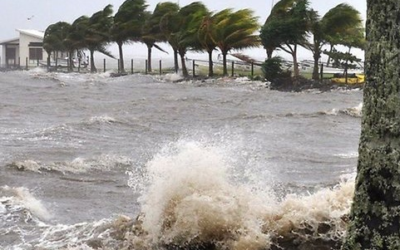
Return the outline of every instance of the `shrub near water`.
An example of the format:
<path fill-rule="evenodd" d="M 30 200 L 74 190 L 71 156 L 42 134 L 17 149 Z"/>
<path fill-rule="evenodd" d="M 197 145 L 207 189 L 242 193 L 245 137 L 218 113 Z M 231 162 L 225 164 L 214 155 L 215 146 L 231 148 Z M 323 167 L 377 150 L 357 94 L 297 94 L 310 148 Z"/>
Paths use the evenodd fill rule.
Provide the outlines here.
<path fill-rule="evenodd" d="M 265 60 L 265 61 L 262 65 L 262 71 L 266 80 L 273 82 L 272 81 L 278 78 L 283 78 L 290 77 L 290 72 L 282 70 L 282 65 L 283 59 L 280 57 L 273 57 L 273 58 Z"/>

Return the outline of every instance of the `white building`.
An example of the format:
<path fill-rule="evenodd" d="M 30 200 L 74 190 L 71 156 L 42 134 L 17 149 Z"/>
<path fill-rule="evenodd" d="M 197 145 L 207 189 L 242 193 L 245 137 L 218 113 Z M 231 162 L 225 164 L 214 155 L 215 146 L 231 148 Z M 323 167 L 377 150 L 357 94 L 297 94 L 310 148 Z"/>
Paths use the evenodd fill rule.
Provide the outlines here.
<path fill-rule="evenodd" d="M 2 45 L 1 61 L 0 63 L 2 67 L 11 68 L 15 68 L 19 67 L 26 68 L 38 66 L 40 61 L 46 60 L 47 54 L 43 48 L 43 44 L 44 32 L 35 30 L 16 29 L 19 33 L 19 37 L 2 41 L 0 41 L 0 45 Z"/>

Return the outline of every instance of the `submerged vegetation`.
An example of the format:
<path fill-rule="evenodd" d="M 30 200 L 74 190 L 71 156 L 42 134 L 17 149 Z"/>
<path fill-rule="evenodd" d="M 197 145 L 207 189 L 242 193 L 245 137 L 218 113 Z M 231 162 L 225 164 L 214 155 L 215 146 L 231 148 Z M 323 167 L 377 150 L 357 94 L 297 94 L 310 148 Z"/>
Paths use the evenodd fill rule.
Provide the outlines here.
<path fill-rule="evenodd" d="M 121 73 L 125 72 L 123 45 L 136 42 L 143 43 L 147 46 L 147 71 L 152 72 L 151 57 L 153 47 L 165 52 L 160 43 L 168 43 L 173 50 L 174 68 L 176 72 L 181 69 L 183 75 L 188 77 L 188 72 L 185 62 L 185 56 L 188 51 L 206 52 L 209 56 L 208 76 L 214 76 L 214 67 L 212 59 L 213 52 L 218 50 L 222 57 L 222 72 L 223 76 L 228 76 L 227 56 L 231 51 L 262 46 L 266 49 L 266 57 L 271 60 L 274 50 L 281 50 L 290 54 L 293 59 L 293 69 L 291 75 L 297 84 L 299 75 L 297 52 L 300 46 L 312 51 L 314 60 L 314 68 L 312 78 L 318 81 L 320 76 L 318 72 L 319 62 L 322 53 L 333 55 L 336 45 L 343 45 L 349 48 L 348 55 L 351 48 L 364 48 L 364 30 L 359 12 L 348 4 L 340 4 L 332 9 L 321 18 L 316 10 L 312 9 L 308 0 L 281 0 L 273 8 L 264 25 L 260 25 L 252 10 L 248 9 L 233 10 L 229 8 L 214 12 L 210 11 L 202 2 L 194 2 L 182 7 L 173 2 L 166 2 L 158 3 L 153 11 L 149 11 L 145 0 L 126 0 L 119 8 L 114 16 L 111 4 L 90 16 L 80 16 L 71 24 L 60 22 L 51 25 L 46 29 L 44 39 L 44 48 L 49 55 L 47 64 L 50 65 L 51 56 L 56 59 L 59 52 L 64 53 L 71 59 L 76 54 L 80 62 L 87 59 L 82 57 L 86 49 L 90 52 L 90 71 L 95 73 L 96 69 L 94 62 L 94 50 L 113 57 L 107 49 L 107 45 L 117 43 L 119 53 L 118 68 Z M 270 82 L 274 74 L 264 75 Z M 329 51 L 321 50 L 326 44 L 330 47 Z M 342 64 L 351 66 L 348 59 Z"/>

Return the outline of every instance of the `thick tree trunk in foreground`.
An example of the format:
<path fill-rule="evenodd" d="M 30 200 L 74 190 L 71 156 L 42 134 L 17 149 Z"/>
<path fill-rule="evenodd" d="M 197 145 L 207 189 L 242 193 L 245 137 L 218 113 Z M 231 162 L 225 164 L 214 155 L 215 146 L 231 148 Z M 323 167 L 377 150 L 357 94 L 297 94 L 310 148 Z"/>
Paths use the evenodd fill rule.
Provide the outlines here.
<path fill-rule="evenodd" d="M 368 0 L 367 5 L 367 36 L 368 46 L 366 50 L 366 85 L 364 91 L 364 102 L 358 166 L 354 200 L 351 211 L 348 232 L 342 249 L 346 250 L 387 249 L 400 249 L 400 78 L 400 19 L 398 18 L 400 5 L 399 0 Z"/>

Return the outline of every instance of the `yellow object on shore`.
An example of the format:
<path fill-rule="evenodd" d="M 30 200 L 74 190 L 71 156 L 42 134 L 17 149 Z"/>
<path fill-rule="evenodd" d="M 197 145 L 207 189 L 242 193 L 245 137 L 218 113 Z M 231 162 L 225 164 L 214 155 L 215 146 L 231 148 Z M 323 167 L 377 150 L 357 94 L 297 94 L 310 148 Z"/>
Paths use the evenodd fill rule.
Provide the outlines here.
<path fill-rule="evenodd" d="M 347 84 L 361 84 L 365 82 L 365 75 L 363 74 L 348 74 L 347 77 Z M 346 78 L 344 74 L 334 74 L 334 75 L 331 79 L 332 83 L 346 84 Z"/>

